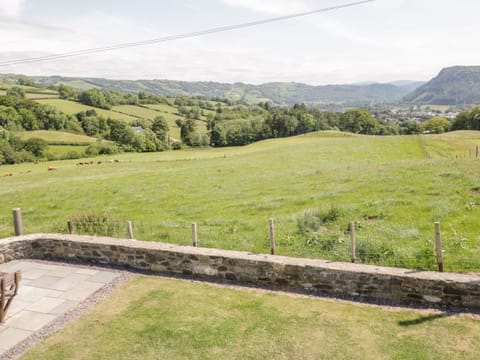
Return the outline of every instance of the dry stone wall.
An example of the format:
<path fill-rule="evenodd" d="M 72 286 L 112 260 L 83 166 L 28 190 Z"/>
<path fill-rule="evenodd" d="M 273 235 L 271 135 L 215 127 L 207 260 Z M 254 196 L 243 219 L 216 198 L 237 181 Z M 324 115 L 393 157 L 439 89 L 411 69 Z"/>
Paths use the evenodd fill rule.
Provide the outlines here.
<path fill-rule="evenodd" d="M 119 239 L 57 234 L 37 234 L 0 240 L 0 263 L 17 259 L 37 259 L 88 262 L 170 275 L 185 275 L 219 281 L 230 281 L 282 290 L 352 298 L 371 301 L 426 306 L 439 306 L 460 308 L 470 311 L 480 311 L 480 275 L 470 274 L 442 273 L 365 265 L 267 255 L 254 254 L 243 252 L 190 247 L 159 243 Z"/>

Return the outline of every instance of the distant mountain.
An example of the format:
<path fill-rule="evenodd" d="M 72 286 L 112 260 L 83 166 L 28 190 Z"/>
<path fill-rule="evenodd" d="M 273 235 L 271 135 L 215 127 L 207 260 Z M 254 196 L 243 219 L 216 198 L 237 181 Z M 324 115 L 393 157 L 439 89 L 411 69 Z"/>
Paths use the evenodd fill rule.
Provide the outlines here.
<path fill-rule="evenodd" d="M 84 78 L 53 76 L 32 76 L 27 77 L 35 81 L 39 86 L 46 87 L 62 83 L 79 89 L 98 88 L 104 90 L 112 90 L 124 93 L 137 93 L 141 91 L 166 96 L 193 96 L 197 95 L 209 97 L 219 97 L 245 101 L 249 103 L 255 103 L 267 101 L 280 105 L 291 105 L 297 103 L 304 103 L 310 105 L 316 105 L 336 103 L 340 104 L 363 103 L 381 101 L 398 101 L 415 87 L 421 84 L 417 82 L 404 81 L 397 84 L 389 83 L 369 83 L 359 84 L 315 86 L 299 83 L 275 82 L 258 85 L 239 83 L 232 84 L 213 82 L 195 82 L 164 80 L 114 80 L 99 78 Z M 17 75 L 0 75 L 0 79 L 11 79 Z"/>
<path fill-rule="evenodd" d="M 476 104 L 480 103 L 480 66 L 455 66 L 444 69 L 434 78 L 425 84 L 417 88 L 412 92 L 404 97 L 404 101 L 413 103 L 439 105 L 449 105 Z"/>
<path fill-rule="evenodd" d="M 426 83 L 425 81 L 421 81 L 401 80 L 397 80 L 399 81 L 395 81 L 389 82 L 389 84 L 394 85 L 401 88 L 406 91 L 411 92 L 415 90 Z"/>

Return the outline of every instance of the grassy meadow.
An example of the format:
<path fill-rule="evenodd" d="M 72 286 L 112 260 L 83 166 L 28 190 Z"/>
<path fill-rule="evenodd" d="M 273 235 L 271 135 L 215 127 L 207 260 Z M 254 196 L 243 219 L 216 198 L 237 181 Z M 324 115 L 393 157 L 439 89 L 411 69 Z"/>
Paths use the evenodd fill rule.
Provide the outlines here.
<path fill-rule="evenodd" d="M 25 141 L 31 138 L 39 138 L 44 140 L 50 144 L 66 144 L 83 145 L 87 145 L 96 142 L 97 140 L 96 138 L 83 135 L 69 133 L 65 132 L 55 131 L 39 130 L 34 131 L 28 131 L 20 132 L 15 134 Z"/>
<path fill-rule="evenodd" d="M 239 359 L 434 359 L 476 359 L 480 351 L 480 322 L 477 316 L 445 314 L 440 312 L 385 308 L 275 293 L 225 288 L 213 285 L 172 279 L 137 277 L 123 285 L 111 296 L 103 300 L 78 320 L 49 337 L 24 355 L 22 360 L 39 359 Z"/>
<path fill-rule="evenodd" d="M 52 158 L 51 155 L 55 158 L 73 158 L 71 154 L 79 154 L 75 157 L 83 157 L 86 149 L 90 144 L 95 143 L 97 139 L 89 136 L 57 131 L 37 130 L 35 131 L 27 131 L 15 133 L 24 141 L 33 138 L 39 138 L 44 140 L 48 143 L 48 147 L 46 151 L 47 158 Z"/>
<path fill-rule="evenodd" d="M 113 107 L 113 110 L 119 112 L 140 118 L 143 118 L 152 120 L 158 116 L 163 116 L 167 122 L 169 127 L 170 136 L 175 139 L 180 139 L 180 128 L 176 125 L 175 121 L 178 119 L 185 119 L 181 116 L 176 114 L 178 111 L 177 109 L 168 105 L 162 105 L 134 106 L 136 105 L 122 105 Z M 168 111 L 162 110 L 158 109 L 168 109 Z"/>
<path fill-rule="evenodd" d="M 136 117 L 126 114 L 109 110 L 102 109 L 89 106 L 76 102 L 67 100 L 59 99 L 36 99 L 39 103 L 52 106 L 58 109 L 58 110 L 67 114 L 74 115 L 79 112 L 94 109 L 98 114 L 103 116 L 107 118 L 112 118 L 122 120 L 129 122 L 133 122 L 136 118 Z"/>
<path fill-rule="evenodd" d="M 0 237 L 12 235 L 11 208 L 22 207 L 25 233 L 66 231 L 66 221 L 92 213 L 115 225 L 115 236 L 126 236 L 126 220 L 133 220 L 136 239 L 190 244 L 190 224 L 197 221 L 200 246 L 242 250 L 263 253 L 268 252 L 268 218 L 275 218 L 277 254 L 348 261 L 349 223 L 355 221 L 357 232 L 357 257 L 361 262 L 405 267 L 435 269 L 432 246 L 434 222 L 441 221 L 445 268 L 450 271 L 478 271 L 480 267 L 480 161 L 465 156 L 465 149 L 473 148 L 480 139 L 479 132 L 461 132 L 439 135 L 380 137 L 360 136 L 335 132 L 323 132 L 289 138 L 269 140 L 243 147 L 187 150 L 145 154 L 125 154 L 93 159 L 95 163 L 102 161 L 101 165 L 77 166 L 79 160 L 5 166 L 0 173 L 11 172 L 13 176 L 0 178 Z M 57 171 L 47 172 L 47 165 L 59 167 Z M 119 163 L 109 163 L 114 157 Z"/>

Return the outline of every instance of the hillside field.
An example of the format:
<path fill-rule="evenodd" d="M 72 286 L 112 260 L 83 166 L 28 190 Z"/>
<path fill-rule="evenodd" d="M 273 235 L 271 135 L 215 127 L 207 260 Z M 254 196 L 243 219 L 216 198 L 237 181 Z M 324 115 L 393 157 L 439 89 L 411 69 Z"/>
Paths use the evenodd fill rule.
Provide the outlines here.
<path fill-rule="evenodd" d="M 96 142 L 97 140 L 96 138 L 83 135 L 69 133 L 65 132 L 55 131 L 39 130 L 34 131 L 26 131 L 15 134 L 23 140 L 26 140 L 32 138 L 38 138 L 42 139 L 46 141 L 50 144 L 62 144 L 87 145 Z"/>
<path fill-rule="evenodd" d="M 94 109 L 98 114 L 107 118 L 112 118 L 122 120 L 129 122 L 135 121 L 136 117 L 109 110 L 101 109 L 90 106 L 85 105 L 77 102 L 67 100 L 59 99 L 36 99 L 39 103 L 52 106 L 63 112 L 67 114 L 74 115 L 79 112 Z"/>
<path fill-rule="evenodd" d="M 467 151 L 480 143 L 480 132 L 459 132 L 440 135 L 382 137 L 360 136 L 335 132 L 324 132 L 297 137 L 269 140 L 243 147 L 187 150 L 142 154 L 125 154 L 93 159 L 95 165 L 77 166 L 78 160 L 3 166 L 0 173 L 12 172 L 13 176 L 0 178 L 0 237 L 12 236 L 11 208 L 22 207 L 25 233 L 66 231 L 66 221 L 87 214 L 104 215 L 116 230 L 115 236 L 126 236 L 126 220 L 133 220 L 136 239 L 186 244 L 190 243 L 192 222 L 198 222 L 200 246 L 268 253 L 268 219 L 275 219 L 277 254 L 314 257 L 348 261 L 349 222 L 356 222 L 358 259 L 362 262 L 417 268 L 435 269 L 432 246 L 434 222 L 441 221 L 444 249 L 444 262 L 447 270 L 478 271 L 480 267 L 480 161 L 469 157 Z M 47 172 L 48 165 L 58 167 L 57 171 Z"/>

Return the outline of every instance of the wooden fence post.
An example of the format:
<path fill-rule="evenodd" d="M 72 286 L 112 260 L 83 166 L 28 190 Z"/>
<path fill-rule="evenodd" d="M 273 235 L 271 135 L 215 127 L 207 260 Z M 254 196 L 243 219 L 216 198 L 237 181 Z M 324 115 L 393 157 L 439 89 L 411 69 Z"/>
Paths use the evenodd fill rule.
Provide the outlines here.
<path fill-rule="evenodd" d="M 71 221 L 69 221 L 71 220 L 67 221 L 67 225 L 69 234 L 73 234 L 73 225 Z"/>
<path fill-rule="evenodd" d="M 355 222 L 351 222 L 350 226 L 350 230 L 351 248 L 351 262 L 354 263 L 355 263 L 356 259 L 356 245 L 355 240 L 356 242 L 355 235 Z"/>
<path fill-rule="evenodd" d="M 128 221 L 127 225 L 128 227 L 128 233 L 129 239 L 134 239 L 133 226 L 133 225 L 132 221 Z"/>
<path fill-rule="evenodd" d="M 435 222 L 435 241 L 436 255 L 439 272 L 443 272 L 443 262 L 442 245 L 441 241 L 440 224 L 439 222 Z"/>
<path fill-rule="evenodd" d="M 197 227 L 197 223 L 193 222 L 195 223 L 192 223 L 192 245 L 193 247 L 197 247 L 198 245 L 198 236 Z"/>
<path fill-rule="evenodd" d="M 270 251 L 271 255 L 274 255 L 275 253 L 275 236 L 274 225 L 274 221 L 275 220 L 271 219 L 269 221 L 269 226 L 270 244 Z"/>
<path fill-rule="evenodd" d="M 14 208 L 13 211 L 13 216 L 14 228 L 15 236 L 19 236 L 23 235 L 22 217 L 20 208 Z"/>

